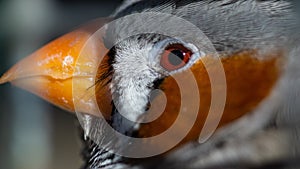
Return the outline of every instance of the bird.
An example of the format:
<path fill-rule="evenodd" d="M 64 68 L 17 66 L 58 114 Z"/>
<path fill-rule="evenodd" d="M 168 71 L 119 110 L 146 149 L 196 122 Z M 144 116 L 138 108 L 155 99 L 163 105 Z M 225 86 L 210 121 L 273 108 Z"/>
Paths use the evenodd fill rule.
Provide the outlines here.
<path fill-rule="evenodd" d="M 285 0 L 125 0 L 110 17 L 95 20 L 51 42 L 22 60 L 5 73 L 0 79 L 0 84 L 8 82 L 25 89 L 70 112 L 75 112 L 83 129 L 85 146 L 82 154 L 85 161 L 83 168 L 91 169 L 128 168 L 146 169 L 155 168 L 173 169 L 208 168 L 282 168 L 299 167 L 300 148 L 299 143 L 299 86 L 300 82 L 298 24 L 297 15 L 293 8 L 293 2 Z M 164 135 L 163 139 L 155 140 L 156 136 Z M 159 115 L 155 114 L 161 106 L 163 108 Z M 162 135 L 173 128 L 171 134 Z M 142 147 L 137 144 L 141 140 Z"/>

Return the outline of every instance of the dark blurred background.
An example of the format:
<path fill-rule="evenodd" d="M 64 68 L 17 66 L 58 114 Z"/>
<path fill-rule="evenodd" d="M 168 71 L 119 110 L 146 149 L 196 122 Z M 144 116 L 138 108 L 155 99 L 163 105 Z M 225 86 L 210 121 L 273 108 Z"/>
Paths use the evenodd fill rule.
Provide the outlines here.
<path fill-rule="evenodd" d="M 81 163 L 80 154 L 81 147 L 76 116 L 65 112 L 49 104 L 37 97 L 10 84 L 0 85 L 0 169 L 73 169 L 80 168 Z M 20 59 L 28 55 L 48 42 L 90 20 L 99 17 L 108 15 L 120 4 L 121 0 L 27 0 L 0 0 L 0 76 Z"/>

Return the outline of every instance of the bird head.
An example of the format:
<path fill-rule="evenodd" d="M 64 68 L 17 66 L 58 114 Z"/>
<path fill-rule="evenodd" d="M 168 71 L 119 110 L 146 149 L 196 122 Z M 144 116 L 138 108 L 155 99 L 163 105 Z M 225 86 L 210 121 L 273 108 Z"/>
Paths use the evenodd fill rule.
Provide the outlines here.
<path fill-rule="evenodd" d="M 143 26 L 138 26 L 131 22 L 126 23 L 122 20 L 114 23 L 110 26 L 107 19 L 100 19 L 63 36 L 51 42 L 19 62 L 1 77 L 0 83 L 10 82 L 15 85 L 25 89 L 70 112 L 84 113 L 91 117 L 104 119 L 113 129 L 124 135 L 136 138 L 147 138 L 160 135 L 175 124 L 175 129 L 162 140 L 151 142 L 150 149 L 154 147 L 167 147 L 171 149 L 191 141 L 197 141 L 204 128 L 214 129 L 228 124 L 250 112 L 254 111 L 270 94 L 280 75 L 284 56 L 284 49 L 274 47 L 262 50 L 254 45 L 243 46 L 234 41 L 236 37 L 233 31 L 233 39 L 227 39 L 218 32 L 211 29 L 205 29 L 213 42 L 209 43 L 196 40 L 205 39 L 196 35 L 193 29 L 186 29 L 186 24 L 180 27 L 181 32 L 169 30 L 171 36 L 153 30 L 164 29 L 163 25 L 147 25 L 151 32 L 131 34 L 131 32 L 143 30 Z M 238 44 L 233 46 L 239 48 L 232 50 L 211 50 L 210 44 L 216 46 L 225 40 Z M 189 40 L 186 31 L 190 31 L 196 41 Z M 133 20 L 137 23 L 143 23 L 143 18 Z M 89 124 L 89 128 L 98 127 L 93 124 Z M 159 18 L 165 22 L 170 21 L 165 18 Z M 224 101 L 215 103 L 213 99 Z M 216 32 L 216 36 L 212 36 L 212 32 Z M 156 17 L 150 18 L 157 21 Z M 221 45 L 225 49 L 227 45 Z M 88 124 L 82 119 L 83 123 Z M 224 75 L 224 79 L 220 78 Z"/>

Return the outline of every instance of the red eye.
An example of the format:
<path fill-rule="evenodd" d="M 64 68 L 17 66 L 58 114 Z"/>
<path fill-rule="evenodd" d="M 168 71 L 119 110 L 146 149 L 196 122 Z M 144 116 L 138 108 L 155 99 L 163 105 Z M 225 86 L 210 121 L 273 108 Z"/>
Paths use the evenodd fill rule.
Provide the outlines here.
<path fill-rule="evenodd" d="M 180 44 L 172 44 L 165 48 L 164 52 L 162 54 L 161 58 L 160 63 L 162 67 L 169 71 L 172 71 L 180 68 L 186 65 L 190 59 L 192 55 L 192 51 L 191 51 L 182 45 Z"/>

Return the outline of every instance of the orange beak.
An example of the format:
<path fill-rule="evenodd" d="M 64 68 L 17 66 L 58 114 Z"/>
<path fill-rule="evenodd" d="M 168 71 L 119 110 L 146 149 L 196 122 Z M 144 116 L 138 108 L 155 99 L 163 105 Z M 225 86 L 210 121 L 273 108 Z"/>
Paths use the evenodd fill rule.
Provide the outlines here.
<path fill-rule="evenodd" d="M 98 31 L 109 19 L 98 19 L 80 28 L 57 39 L 51 42 L 22 60 L 5 73 L 0 79 L 0 84 L 7 82 L 10 82 L 15 85 L 29 91 L 58 106 L 68 111 L 72 112 L 77 111 L 85 113 L 94 114 L 99 105 L 93 103 L 92 95 L 87 96 L 87 91 L 91 89 L 94 85 L 97 71 L 100 60 L 104 56 L 107 51 L 101 38 L 102 30 Z M 98 38 L 93 38 L 92 36 L 97 30 Z M 75 89 L 76 94 L 72 93 Z M 72 85 L 76 82 L 76 86 Z M 76 102 L 76 107 L 74 106 Z"/>

